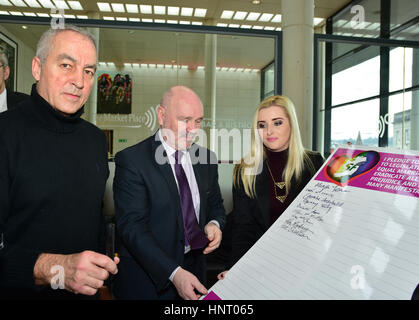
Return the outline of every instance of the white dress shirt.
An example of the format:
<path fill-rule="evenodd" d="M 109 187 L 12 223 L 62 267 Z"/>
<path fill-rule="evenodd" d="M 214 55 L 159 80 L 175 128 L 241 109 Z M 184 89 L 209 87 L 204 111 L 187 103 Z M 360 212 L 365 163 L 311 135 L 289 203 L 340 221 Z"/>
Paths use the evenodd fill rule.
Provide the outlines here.
<path fill-rule="evenodd" d="M 183 156 L 181 158 L 181 164 L 185 172 L 191 191 L 194 208 L 198 223 L 199 223 L 200 201 L 199 189 L 196 180 L 189 152 L 185 150 L 185 151 L 180 150 L 178 151 L 183 152 Z M 167 144 L 162 135 L 162 131 L 160 129 L 157 134 L 167 154 L 168 159 L 171 166 L 176 183 L 179 191 L 178 181 L 176 177 L 175 168 L 175 159 L 174 155 L 177 150 Z M 173 283 L 173 279 L 176 272 L 180 267 L 179 265 L 172 273 L 169 278 Z M 190 245 L 185 246 L 185 254 L 190 251 Z M 218 221 L 214 220 L 209 222 L 215 223 L 219 227 Z"/>
<path fill-rule="evenodd" d="M 7 109 L 7 92 L 6 87 L 3 92 L 0 95 L 0 113 L 6 111 Z"/>

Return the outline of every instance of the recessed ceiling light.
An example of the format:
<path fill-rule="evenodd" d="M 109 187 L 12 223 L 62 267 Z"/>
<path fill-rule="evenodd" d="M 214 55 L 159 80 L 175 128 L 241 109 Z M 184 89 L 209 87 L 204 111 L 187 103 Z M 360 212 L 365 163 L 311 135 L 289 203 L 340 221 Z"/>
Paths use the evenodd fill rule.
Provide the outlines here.
<path fill-rule="evenodd" d="M 227 27 L 227 24 L 223 23 L 217 23 L 217 27 Z"/>
<path fill-rule="evenodd" d="M 105 20 L 114 21 L 115 20 L 114 17 L 104 16 L 103 19 Z"/>
<path fill-rule="evenodd" d="M 276 14 L 271 21 L 272 22 L 276 23 L 280 23 L 281 22 L 281 18 L 282 18 L 280 14 Z"/>
<path fill-rule="evenodd" d="M 166 8 L 167 7 L 163 6 L 154 5 L 154 14 L 165 15 L 166 13 Z"/>
<path fill-rule="evenodd" d="M 180 8 L 179 7 L 169 6 L 167 11 L 168 13 L 168 15 L 178 15 L 180 10 Z"/>
<path fill-rule="evenodd" d="M 237 11 L 234 15 L 233 19 L 236 20 L 244 20 L 247 14 L 247 12 L 239 11 Z"/>
<path fill-rule="evenodd" d="M 56 8 L 65 10 L 69 9 L 69 8 L 66 3 L 65 1 L 59 0 L 54 0 L 54 5 L 55 3 Z"/>
<path fill-rule="evenodd" d="M 125 9 L 123 4 L 121 3 L 111 3 L 112 8 L 114 12 L 123 13 L 125 12 Z"/>
<path fill-rule="evenodd" d="M 207 9 L 200 8 L 196 8 L 194 14 L 195 17 L 205 17 L 206 15 Z"/>
<path fill-rule="evenodd" d="M 179 24 L 189 25 L 192 23 L 189 21 L 181 21 L 183 20 L 179 21 Z"/>
<path fill-rule="evenodd" d="M 144 22 L 151 23 L 153 22 L 153 19 L 145 18 L 144 18 L 140 21 Z"/>
<path fill-rule="evenodd" d="M 140 19 L 138 18 L 129 18 L 129 21 L 134 22 L 140 22 Z"/>
<path fill-rule="evenodd" d="M 48 0 L 38 0 L 44 8 L 53 9 L 55 8 L 55 5 L 50 2 L 52 1 Z"/>
<path fill-rule="evenodd" d="M 99 11 L 104 12 L 111 12 L 112 10 L 109 4 L 110 3 L 97 2 L 97 5 L 99 9 Z"/>
<path fill-rule="evenodd" d="M 125 4 L 127 12 L 130 13 L 136 13 L 140 12 L 138 10 L 138 5 L 134 4 Z"/>
<path fill-rule="evenodd" d="M 32 12 L 24 12 L 22 13 L 26 16 L 35 16 L 36 18 L 36 14 Z"/>
<path fill-rule="evenodd" d="M 263 28 L 263 26 L 253 26 L 252 29 L 258 30 L 262 30 Z"/>
<path fill-rule="evenodd" d="M 15 6 L 22 7 L 26 7 L 27 5 L 21 0 L 10 0 Z"/>
<path fill-rule="evenodd" d="M 203 23 L 199 21 L 194 21 L 193 20 L 192 25 L 203 25 Z"/>
<path fill-rule="evenodd" d="M 178 20 L 167 20 L 167 23 L 172 24 L 178 24 Z"/>
<path fill-rule="evenodd" d="M 273 16 L 273 14 L 267 13 L 263 13 L 259 19 L 259 21 L 263 22 L 267 22 L 271 20 Z"/>
<path fill-rule="evenodd" d="M 251 21 L 255 21 L 259 18 L 260 14 L 261 13 L 254 12 L 250 12 L 247 17 L 246 20 Z"/>
<path fill-rule="evenodd" d="M 181 15 L 184 16 L 192 16 L 193 14 L 193 8 L 186 7 L 182 7 L 181 10 Z"/>
<path fill-rule="evenodd" d="M 86 15 L 77 15 L 77 18 L 80 19 L 88 19 L 88 16 Z"/>
<path fill-rule="evenodd" d="M 83 10 L 83 8 L 80 3 L 79 1 L 67 1 L 70 7 L 74 10 Z"/>
<path fill-rule="evenodd" d="M 227 10 L 223 10 L 222 14 L 221 15 L 221 19 L 231 19 L 234 13 L 234 11 Z"/>
<path fill-rule="evenodd" d="M 166 23 L 166 20 L 164 19 L 154 19 L 154 22 L 157 23 Z"/>
<path fill-rule="evenodd" d="M 26 30 L 28 27 L 24 25 L 22 25 L 22 28 Z"/>
<path fill-rule="evenodd" d="M 251 4 L 258 5 L 262 2 L 259 0 L 252 0 L 251 2 L 253 3 Z"/>
<path fill-rule="evenodd" d="M 25 0 L 25 1 L 29 7 L 35 8 L 39 8 L 42 6 L 35 0 Z"/>
<path fill-rule="evenodd" d="M 238 24 L 229 24 L 228 27 L 233 28 L 238 28 L 241 26 Z"/>
<path fill-rule="evenodd" d="M 241 25 L 241 28 L 246 29 L 251 29 L 252 26 L 250 25 Z"/>
<path fill-rule="evenodd" d="M 275 27 L 266 26 L 265 28 L 264 26 L 264 30 L 272 31 L 275 30 Z"/>
<path fill-rule="evenodd" d="M 140 5 L 140 10 L 142 14 L 152 14 L 152 6 L 150 5 Z"/>
<path fill-rule="evenodd" d="M 119 21 L 128 21 L 128 18 L 126 17 L 116 17 L 116 20 Z"/>

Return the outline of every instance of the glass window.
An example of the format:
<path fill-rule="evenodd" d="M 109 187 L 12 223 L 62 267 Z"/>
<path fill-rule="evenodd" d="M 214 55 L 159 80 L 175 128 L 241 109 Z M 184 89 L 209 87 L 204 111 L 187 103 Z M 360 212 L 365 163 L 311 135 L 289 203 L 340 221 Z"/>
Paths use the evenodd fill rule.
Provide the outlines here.
<path fill-rule="evenodd" d="M 334 149 L 340 144 L 353 144 L 371 146 L 378 146 L 379 126 L 379 99 L 377 99 L 368 101 L 345 106 L 332 109 L 331 114 L 331 148 Z"/>
<path fill-rule="evenodd" d="M 399 47 L 397 48 L 392 48 L 390 51 L 390 65 L 389 90 L 390 92 L 403 89 L 404 88 L 408 88 L 412 86 L 413 56 L 413 48 L 407 48 Z"/>
<path fill-rule="evenodd" d="M 413 124 L 411 120 L 412 98 L 412 92 L 407 92 L 399 94 L 393 95 L 389 97 L 389 112 L 387 117 L 381 121 L 388 123 L 389 127 L 389 147 L 400 149 L 410 149 L 411 145 L 410 144 L 411 138 L 410 134 L 411 126 L 414 125 L 418 126 L 418 124 Z"/>
<path fill-rule="evenodd" d="M 364 98 L 377 95 L 379 94 L 380 82 L 380 60 L 377 47 L 368 47 L 363 49 L 357 53 L 333 62 L 332 91 L 332 105 L 336 105 Z M 334 46 L 340 46 L 340 44 L 334 44 Z"/>
<path fill-rule="evenodd" d="M 262 87 L 263 95 L 263 99 L 264 99 L 270 96 L 274 95 L 275 90 L 274 83 L 275 79 L 274 74 L 274 63 L 273 63 L 269 65 L 269 66 L 262 70 L 263 82 L 263 89 Z"/>
<path fill-rule="evenodd" d="M 204 119 L 201 127 L 206 135 L 198 143 L 212 149 L 221 161 L 239 160 L 247 150 L 250 141 L 242 141 L 243 135 L 239 136 L 239 149 L 231 143 L 226 144 L 230 147 L 226 151 L 221 136 L 227 136 L 236 130 L 250 129 L 253 114 L 261 99 L 261 70 L 275 60 L 275 39 L 270 37 L 245 36 L 221 34 L 208 34 L 201 32 L 184 32 L 114 28 L 88 28 L 98 40 L 97 89 L 93 89 L 89 99 L 86 103 L 84 118 L 93 122 L 100 128 L 109 132 L 108 138 L 113 154 L 154 134 L 158 128 L 158 124 L 156 110 L 164 93 L 173 85 L 184 85 L 193 89 L 200 97 L 204 106 Z M 31 71 L 31 64 L 39 37 L 50 25 L 28 25 L 29 33 L 18 24 L 6 24 L 0 25 L 0 29 L 19 44 L 18 89 L 23 86 L 25 92 L 29 92 L 33 80 Z M 267 88 L 272 91 L 274 85 L 272 81 L 274 68 L 266 76 Z M 213 69 L 206 66 L 210 56 L 216 63 Z M 212 135 L 211 129 L 224 130 L 220 136 L 220 131 Z M 215 86 L 208 80 L 215 79 Z"/>

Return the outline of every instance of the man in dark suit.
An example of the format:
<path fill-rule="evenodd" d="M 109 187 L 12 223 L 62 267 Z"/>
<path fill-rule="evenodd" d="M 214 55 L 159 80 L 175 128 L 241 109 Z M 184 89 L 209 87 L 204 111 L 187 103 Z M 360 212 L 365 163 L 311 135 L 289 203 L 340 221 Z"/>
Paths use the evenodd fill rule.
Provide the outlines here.
<path fill-rule="evenodd" d="M 123 299 L 179 299 L 197 299 L 208 291 L 204 288 L 206 267 L 204 255 L 213 251 L 220 245 L 225 218 L 225 213 L 218 183 L 218 167 L 214 153 L 193 143 L 197 132 L 200 128 L 203 117 L 203 106 L 199 98 L 191 89 L 181 86 L 175 86 L 165 93 L 157 112 L 160 129 L 156 134 L 141 142 L 118 153 L 115 158 L 116 170 L 114 181 L 114 194 L 117 228 L 122 244 L 119 250 L 121 260 L 113 291 L 116 298 Z"/>
<path fill-rule="evenodd" d="M 10 73 L 10 68 L 8 64 L 8 59 L 4 52 L 0 52 L 0 112 L 7 111 L 5 110 L 11 109 L 17 105 L 17 104 L 26 99 L 30 97 L 24 93 L 16 92 L 11 92 L 7 91 L 6 86 L 6 81 L 9 77 Z"/>

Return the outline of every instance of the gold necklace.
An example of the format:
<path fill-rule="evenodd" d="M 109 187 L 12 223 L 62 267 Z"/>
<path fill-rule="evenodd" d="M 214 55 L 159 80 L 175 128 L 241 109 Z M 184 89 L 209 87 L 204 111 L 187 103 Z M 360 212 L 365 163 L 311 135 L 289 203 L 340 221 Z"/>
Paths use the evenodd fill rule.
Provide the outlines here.
<path fill-rule="evenodd" d="M 273 182 L 274 182 L 274 188 L 275 196 L 277 200 L 281 201 L 281 203 L 284 203 L 285 199 L 286 199 L 287 195 L 283 196 L 278 196 L 277 194 L 276 187 L 280 188 L 281 190 L 285 188 L 285 194 L 286 192 L 286 186 L 285 182 L 276 182 L 274 178 L 270 168 L 269 165 L 268 161 L 266 161 L 267 166 Z"/>

